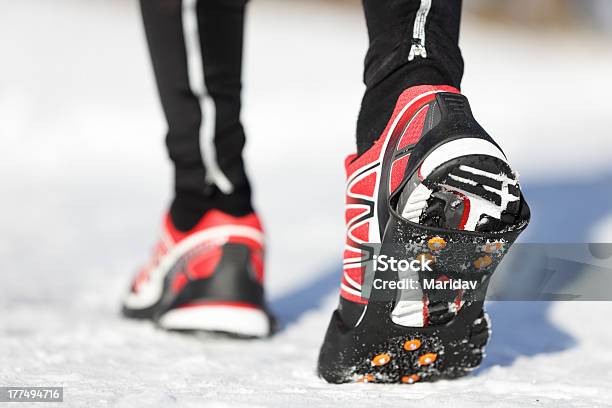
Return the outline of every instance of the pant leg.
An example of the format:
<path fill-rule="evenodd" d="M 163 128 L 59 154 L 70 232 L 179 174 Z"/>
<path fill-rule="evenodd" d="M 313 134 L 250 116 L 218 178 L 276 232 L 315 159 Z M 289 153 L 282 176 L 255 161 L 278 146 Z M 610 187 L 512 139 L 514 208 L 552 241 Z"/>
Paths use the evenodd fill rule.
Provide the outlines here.
<path fill-rule="evenodd" d="M 166 145 L 175 170 L 175 194 L 170 211 L 174 223 L 180 229 L 186 230 L 192 227 L 208 209 L 216 208 L 234 215 L 243 215 L 252 211 L 250 189 L 242 161 L 242 148 L 244 144 L 244 134 L 240 121 L 240 89 L 242 54 L 242 37 L 245 0 L 141 0 L 140 4 L 148 44 L 162 106 L 168 126 Z M 207 137 L 213 140 L 217 151 L 201 151 Z M 211 17 L 205 16 L 212 7 Z"/>
<path fill-rule="evenodd" d="M 223 193 L 216 196 L 218 205 L 238 215 L 252 212 L 250 201 L 251 192 L 243 161 L 242 154 L 245 143 L 245 133 L 240 120 L 241 108 L 241 86 L 243 46 L 246 0 L 198 0 L 197 5 L 197 13 L 201 51 L 204 73 L 204 81 L 207 95 L 204 101 L 205 121 L 209 119 L 205 115 L 214 116 L 211 140 L 216 156 L 213 162 L 215 168 L 209 168 L 210 180 L 214 182 Z"/>
<path fill-rule="evenodd" d="M 357 125 L 357 146 L 359 155 L 368 150 L 380 136 L 391 114 L 397 99 L 404 89 L 412 86 L 428 84 L 435 85 L 451 85 L 459 88 L 463 74 L 463 61 L 458 44 L 462 0 L 362 0 L 369 34 L 369 46 L 364 65 L 364 82 L 366 86 Z M 424 47 L 425 52 L 420 52 L 420 46 Z M 418 30 L 421 25 L 425 31 Z"/>

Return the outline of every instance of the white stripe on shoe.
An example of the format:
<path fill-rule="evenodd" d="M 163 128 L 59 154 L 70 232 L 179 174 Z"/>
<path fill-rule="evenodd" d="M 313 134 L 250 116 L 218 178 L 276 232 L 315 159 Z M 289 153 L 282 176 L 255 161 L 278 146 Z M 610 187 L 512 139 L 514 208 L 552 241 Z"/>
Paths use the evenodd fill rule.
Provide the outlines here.
<path fill-rule="evenodd" d="M 432 191 L 423 184 L 419 184 L 409 197 L 407 202 L 402 212 L 401 216 L 406 219 L 412 222 L 418 223 L 418 222 L 423 210 L 427 207 L 427 200 L 430 198 Z"/>
<path fill-rule="evenodd" d="M 419 179 L 424 180 L 434 170 L 441 165 L 456 158 L 465 156 L 482 155 L 488 155 L 499 159 L 507 163 L 505 155 L 492 143 L 486 140 L 477 138 L 464 138 L 452 140 L 438 147 L 426 157 L 419 170 Z"/>

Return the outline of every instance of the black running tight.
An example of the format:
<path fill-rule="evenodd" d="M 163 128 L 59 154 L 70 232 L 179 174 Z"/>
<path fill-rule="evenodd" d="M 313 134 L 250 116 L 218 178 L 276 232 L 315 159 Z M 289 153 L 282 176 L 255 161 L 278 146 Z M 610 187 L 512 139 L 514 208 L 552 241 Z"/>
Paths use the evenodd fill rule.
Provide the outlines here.
<path fill-rule="evenodd" d="M 208 209 L 215 208 L 237 216 L 252 212 L 250 187 L 242 158 L 245 136 L 240 120 L 242 55 L 246 0 L 141 0 L 142 15 L 160 97 L 168 127 L 166 145 L 175 169 L 175 196 L 170 210 L 172 218 L 177 227 L 184 230 L 191 228 Z M 461 0 L 363 0 L 370 43 L 365 60 L 364 81 L 367 86 L 357 123 L 356 137 L 358 153 L 362 153 L 372 145 L 384 128 L 399 94 L 408 87 L 423 84 L 444 84 L 459 87 L 463 72 L 463 62 L 458 46 Z"/>

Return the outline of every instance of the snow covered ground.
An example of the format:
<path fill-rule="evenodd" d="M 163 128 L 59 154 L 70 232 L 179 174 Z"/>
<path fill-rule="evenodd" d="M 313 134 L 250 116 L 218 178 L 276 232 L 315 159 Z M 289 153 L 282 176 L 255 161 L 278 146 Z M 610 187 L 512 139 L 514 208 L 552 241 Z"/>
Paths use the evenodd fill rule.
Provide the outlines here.
<path fill-rule="evenodd" d="M 408 386 L 328 385 L 315 376 L 315 357 L 336 299 L 342 243 L 343 157 L 353 149 L 354 124 L 362 90 L 360 80 L 366 37 L 360 9 L 349 6 L 331 6 L 312 0 L 301 2 L 259 0 L 252 3 L 248 27 L 244 118 L 249 134 L 246 156 L 255 186 L 257 207 L 261 210 L 269 233 L 268 286 L 272 306 L 282 320 L 285 329 L 272 339 L 250 342 L 164 333 L 147 324 L 123 320 L 118 313 L 119 298 L 136 266 L 147 256 L 169 196 L 171 174 L 163 146 L 163 124 L 149 65 L 136 2 L 120 0 L 0 0 L 0 213 L 0 385 L 63 385 L 66 406 L 323 406 L 352 407 L 356 403 L 383 406 L 509 406 L 591 407 L 612 405 L 612 329 L 608 323 L 612 303 L 495 303 L 489 307 L 495 326 L 485 365 L 470 377 L 456 381 Z M 467 63 L 464 87 L 481 122 L 501 143 L 521 173 L 535 218 L 523 241 L 562 242 L 612 241 L 612 177 L 608 95 L 612 94 L 612 43 L 589 33 L 538 32 L 483 25 L 467 18 L 461 43 Z"/>

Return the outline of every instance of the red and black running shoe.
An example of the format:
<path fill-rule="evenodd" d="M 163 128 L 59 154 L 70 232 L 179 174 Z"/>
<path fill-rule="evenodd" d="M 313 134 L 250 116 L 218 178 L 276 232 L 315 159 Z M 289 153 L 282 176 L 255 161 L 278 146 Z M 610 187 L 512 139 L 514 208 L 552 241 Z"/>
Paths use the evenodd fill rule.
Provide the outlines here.
<path fill-rule="evenodd" d="M 339 306 L 333 315 L 319 355 L 318 370 L 320 376 L 332 383 L 360 381 L 410 383 L 463 376 L 480 364 L 489 335 L 489 324 L 483 305 L 489 278 L 511 245 L 528 224 L 530 213 L 519 187 L 518 181 L 501 149 L 473 118 L 467 99 L 454 88 L 443 86 L 418 86 L 403 91 L 381 138 L 364 155 L 347 157 L 346 225 L 347 233 Z M 396 260 L 395 268 L 388 262 L 380 268 L 380 260 Z"/>
<path fill-rule="evenodd" d="M 270 335 L 273 330 L 273 320 L 265 305 L 263 284 L 264 276 L 264 236 L 259 219 L 255 213 L 240 217 L 235 217 L 216 210 L 209 210 L 194 228 L 187 232 L 177 231 L 169 215 L 165 218 L 160 239 L 148 264 L 143 267 L 135 278 L 123 302 L 123 314 L 129 317 L 153 319 L 161 328 L 173 330 L 221 332 L 242 337 L 262 337 Z"/>

